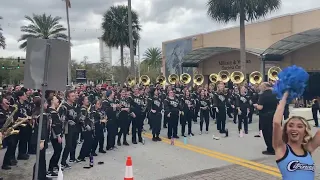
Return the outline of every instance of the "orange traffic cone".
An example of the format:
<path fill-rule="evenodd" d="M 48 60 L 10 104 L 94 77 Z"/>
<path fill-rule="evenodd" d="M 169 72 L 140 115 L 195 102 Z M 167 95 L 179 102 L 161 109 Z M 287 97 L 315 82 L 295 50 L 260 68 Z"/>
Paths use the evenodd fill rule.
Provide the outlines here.
<path fill-rule="evenodd" d="M 126 166 L 125 175 L 124 180 L 131 180 L 135 179 L 133 177 L 132 160 L 130 156 L 129 156 L 127 157 Z"/>

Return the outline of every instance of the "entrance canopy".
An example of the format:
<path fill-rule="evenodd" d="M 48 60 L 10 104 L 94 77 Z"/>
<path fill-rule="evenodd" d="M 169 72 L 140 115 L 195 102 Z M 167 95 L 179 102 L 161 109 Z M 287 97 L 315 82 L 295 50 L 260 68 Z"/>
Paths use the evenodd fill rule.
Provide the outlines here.
<path fill-rule="evenodd" d="M 215 55 L 216 55 L 233 51 L 237 51 L 241 50 L 237 48 L 223 47 L 204 47 L 206 48 L 202 48 L 196 49 L 184 56 L 182 60 L 183 61 L 182 66 L 183 67 L 198 67 L 198 64 L 207 59 Z M 264 52 L 264 50 L 258 49 L 247 49 L 246 52 L 249 53 L 259 56 Z"/>
<path fill-rule="evenodd" d="M 275 55 L 279 56 L 279 55 L 283 56 L 293 51 L 297 50 L 301 48 L 315 43 L 320 42 L 320 28 L 316 28 L 292 35 L 277 42 L 272 45 L 261 54 L 264 55 Z"/>

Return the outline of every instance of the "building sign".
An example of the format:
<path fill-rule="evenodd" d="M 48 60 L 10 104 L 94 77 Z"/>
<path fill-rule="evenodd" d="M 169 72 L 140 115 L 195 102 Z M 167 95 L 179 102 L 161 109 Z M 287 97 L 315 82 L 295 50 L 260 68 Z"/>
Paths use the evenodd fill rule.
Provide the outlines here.
<path fill-rule="evenodd" d="M 233 60 L 227 61 L 221 60 L 220 62 L 219 60 L 219 65 L 222 71 L 223 70 L 236 70 L 241 69 L 241 61 L 239 60 Z M 246 60 L 247 65 L 248 64 L 251 64 L 251 60 Z"/>

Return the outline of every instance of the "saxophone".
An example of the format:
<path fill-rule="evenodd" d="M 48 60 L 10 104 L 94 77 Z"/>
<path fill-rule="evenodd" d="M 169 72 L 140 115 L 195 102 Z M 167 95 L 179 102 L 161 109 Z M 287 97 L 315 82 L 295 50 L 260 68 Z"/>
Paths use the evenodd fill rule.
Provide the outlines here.
<path fill-rule="evenodd" d="M 17 105 L 13 105 L 12 107 L 14 108 L 12 112 L 8 118 L 6 119 L 5 123 L 1 129 L 0 130 L 0 131 L 2 135 L 2 137 L 0 137 L 0 150 L 2 146 L 2 141 L 5 137 L 9 136 L 7 132 L 8 132 L 8 130 L 12 128 L 10 126 L 13 122 L 13 117 L 17 111 L 18 109 Z M 17 134 L 18 133 L 20 132 L 18 131 L 11 131 L 9 132 L 13 132 Z"/>

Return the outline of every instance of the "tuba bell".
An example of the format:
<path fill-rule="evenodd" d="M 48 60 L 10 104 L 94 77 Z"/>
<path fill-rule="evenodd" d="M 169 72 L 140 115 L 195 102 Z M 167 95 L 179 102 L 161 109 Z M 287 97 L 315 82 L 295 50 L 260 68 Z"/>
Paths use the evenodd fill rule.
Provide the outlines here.
<path fill-rule="evenodd" d="M 130 76 L 128 77 L 127 78 L 127 82 L 130 87 L 134 86 L 136 83 L 135 77 Z"/>
<path fill-rule="evenodd" d="M 277 81 L 278 79 L 278 75 L 281 71 L 281 68 L 276 66 L 271 67 L 268 71 L 268 79 L 272 81 Z"/>
<path fill-rule="evenodd" d="M 180 81 L 179 80 L 179 76 L 176 74 L 170 74 L 168 78 L 168 82 L 173 85 L 177 83 L 176 82 Z"/>
<path fill-rule="evenodd" d="M 240 71 L 235 71 L 231 73 L 230 78 L 234 85 L 235 84 L 241 84 L 244 80 L 245 79 L 244 74 Z"/>
<path fill-rule="evenodd" d="M 180 81 L 185 85 L 189 84 L 191 81 L 191 77 L 188 73 L 184 73 L 180 75 Z"/>
<path fill-rule="evenodd" d="M 218 73 L 219 80 L 223 82 L 224 83 L 225 83 L 229 82 L 230 78 L 230 74 L 227 70 L 223 70 Z"/>
<path fill-rule="evenodd" d="M 218 74 L 214 73 L 213 73 L 209 75 L 209 81 L 214 84 L 216 84 L 217 83 L 219 78 Z"/>
<path fill-rule="evenodd" d="M 258 71 L 256 71 L 252 72 L 249 76 L 249 82 L 254 85 L 260 84 L 263 80 L 263 78 L 262 74 Z"/>
<path fill-rule="evenodd" d="M 156 78 L 156 82 L 160 84 L 162 86 L 166 83 L 166 79 L 165 76 L 161 75 Z"/>
<path fill-rule="evenodd" d="M 201 74 L 196 74 L 195 76 L 194 74 L 193 80 L 194 84 L 198 86 L 203 84 L 204 80 L 204 76 Z"/>
<path fill-rule="evenodd" d="M 142 75 L 139 79 L 139 81 L 142 85 L 147 86 L 150 84 L 150 80 L 149 76 L 146 75 Z"/>

